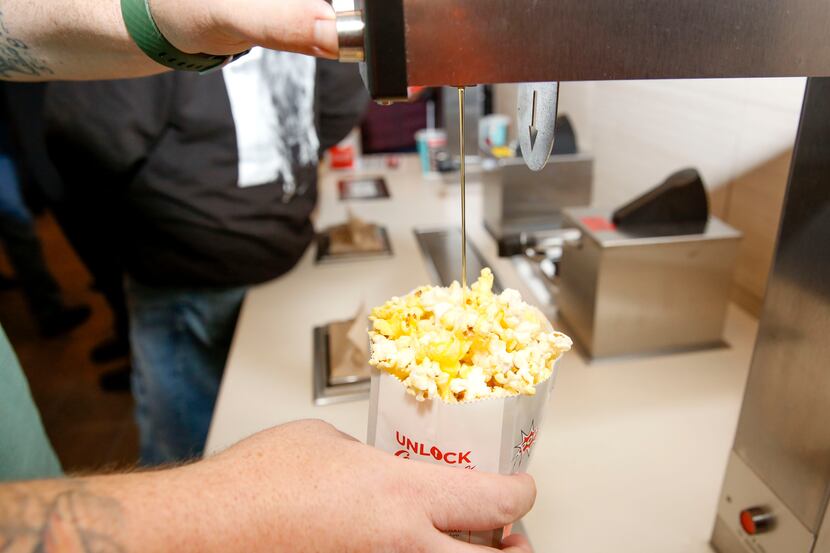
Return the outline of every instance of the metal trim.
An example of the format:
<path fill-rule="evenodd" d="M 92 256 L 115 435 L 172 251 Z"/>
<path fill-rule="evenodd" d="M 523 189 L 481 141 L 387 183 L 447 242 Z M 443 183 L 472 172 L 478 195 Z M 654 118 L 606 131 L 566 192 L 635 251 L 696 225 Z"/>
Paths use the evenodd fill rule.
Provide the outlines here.
<path fill-rule="evenodd" d="M 340 12 L 336 14 L 336 28 L 338 36 L 338 44 L 339 48 L 338 61 L 346 63 L 362 62 L 365 58 L 364 54 L 365 24 L 360 10 Z"/>
<path fill-rule="evenodd" d="M 370 381 L 367 379 L 354 383 L 332 386 L 328 385 L 329 362 L 328 347 L 328 326 L 313 327 L 312 383 L 313 403 L 319 406 L 358 400 L 368 399 L 369 395 Z"/>
<path fill-rule="evenodd" d="M 443 282 L 435 260 L 435 254 L 432 250 L 430 244 L 427 240 L 427 235 L 443 235 L 446 240 L 450 233 L 458 232 L 460 241 L 460 230 L 456 227 L 448 228 L 417 228 L 413 229 L 418 245 L 428 269 L 433 283 L 440 286 L 449 286 L 452 282 Z M 497 274 L 483 256 L 475 245 L 468 238 L 466 242 L 467 248 L 467 256 L 468 260 L 475 259 L 481 267 L 490 267 L 494 277 L 493 288 L 493 293 L 500 293 L 504 289 Z M 478 275 L 471 275 L 471 282 L 474 282 Z"/>

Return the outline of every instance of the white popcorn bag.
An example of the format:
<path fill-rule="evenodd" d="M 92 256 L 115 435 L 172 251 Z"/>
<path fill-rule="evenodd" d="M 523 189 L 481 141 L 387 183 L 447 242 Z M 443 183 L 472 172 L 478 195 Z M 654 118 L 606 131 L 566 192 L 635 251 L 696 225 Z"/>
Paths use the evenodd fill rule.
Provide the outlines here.
<path fill-rule="evenodd" d="M 545 411 L 554 383 L 556 372 L 555 362 L 551 376 L 537 385 L 535 395 L 518 395 L 504 398 L 488 398 L 462 403 L 446 403 L 438 397 L 419 402 L 394 375 L 374 369 L 371 382 L 368 443 L 382 450 L 403 458 L 464 469 L 506 474 L 512 474 L 526 471 L 541 428 Z M 477 545 L 498 546 L 502 538 L 502 528 L 484 532 L 471 532 L 460 529 L 448 533 L 457 539 Z"/>

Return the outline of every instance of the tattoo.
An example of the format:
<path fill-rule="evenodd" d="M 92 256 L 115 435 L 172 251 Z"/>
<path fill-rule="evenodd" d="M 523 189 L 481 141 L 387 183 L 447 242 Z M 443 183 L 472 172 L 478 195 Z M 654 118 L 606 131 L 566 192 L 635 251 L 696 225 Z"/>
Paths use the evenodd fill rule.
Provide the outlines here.
<path fill-rule="evenodd" d="M 56 492 L 35 491 L 35 486 L 25 484 L 11 485 L 0 493 L 0 553 L 123 553 L 126 549 L 112 538 L 113 531 L 119 526 L 122 516 L 121 506 L 116 500 L 92 494 L 84 490 L 83 481 L 72 481 Z"/>
<path fill-rule="evenodd" d="M 44 60 L 36 57 L 25 42 L 12 36 L 6 28 L 4 13 L 0 9 L 0 78 L 12 78 L 16 75 L 35 76 L 40 76 L 54 73 Z"/>

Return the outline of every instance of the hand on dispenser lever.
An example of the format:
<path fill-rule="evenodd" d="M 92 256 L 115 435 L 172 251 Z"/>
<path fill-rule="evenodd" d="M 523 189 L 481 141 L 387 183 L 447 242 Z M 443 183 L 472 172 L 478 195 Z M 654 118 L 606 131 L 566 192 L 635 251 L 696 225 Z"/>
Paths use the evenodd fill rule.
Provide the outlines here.
<path fill-rule="evenodd" d="M 185 51 L 229 54 L 242 51 L 256 45 L 272 49 L 289 51 L 329 58 L 337 58 L 338 42 L 333 8 L 323 0 L 151 0 L 151 8 L 161 31 L 174 45 Z"/>
<path fill-rule="evenodd" d="M 105 550 L 192 553 L 274 552 L 369 553 L 474 553 L 494 550 L 464 543 L 439 532 L 446 529 L 488 530 L 514 522 L 529 510 L 536 496 L 533 480 L 527 475 L 503 476 L 437 466 L 398 458 L 365 445 L 319 421 L 299 421 L 263 431 L 214 456 L 189 465 L 149 472 L 0 484 L 0 544 L 13 551 L 46 551 L 64 553 Z M 503 552 L 532 553 L 527 541 L 517 535 L 504 539 Z"/>

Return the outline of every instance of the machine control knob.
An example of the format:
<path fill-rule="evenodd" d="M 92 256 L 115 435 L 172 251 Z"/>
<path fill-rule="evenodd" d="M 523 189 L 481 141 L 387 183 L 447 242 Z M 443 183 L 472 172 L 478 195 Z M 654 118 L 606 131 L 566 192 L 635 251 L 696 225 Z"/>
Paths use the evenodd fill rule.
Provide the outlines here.
<path fill-rule="evenodd" d="M 757 535 L 768 531 L 773 528 L 775 520 L 774 516 L 767 508 L 761 507 L 754 507 L 740 511 L 740 523 L 745 532 L 750 535 Z"/>
<path fill-rule="evenodd" d="M 364 44 L 364 33 L 365 25 L 362 13 L 361 11 L 347 11 L 336 13 L 336 29 L 338 34 L 339 56 L 339 61 L 344 62 L 363 62 L 365 57 Z"/>

